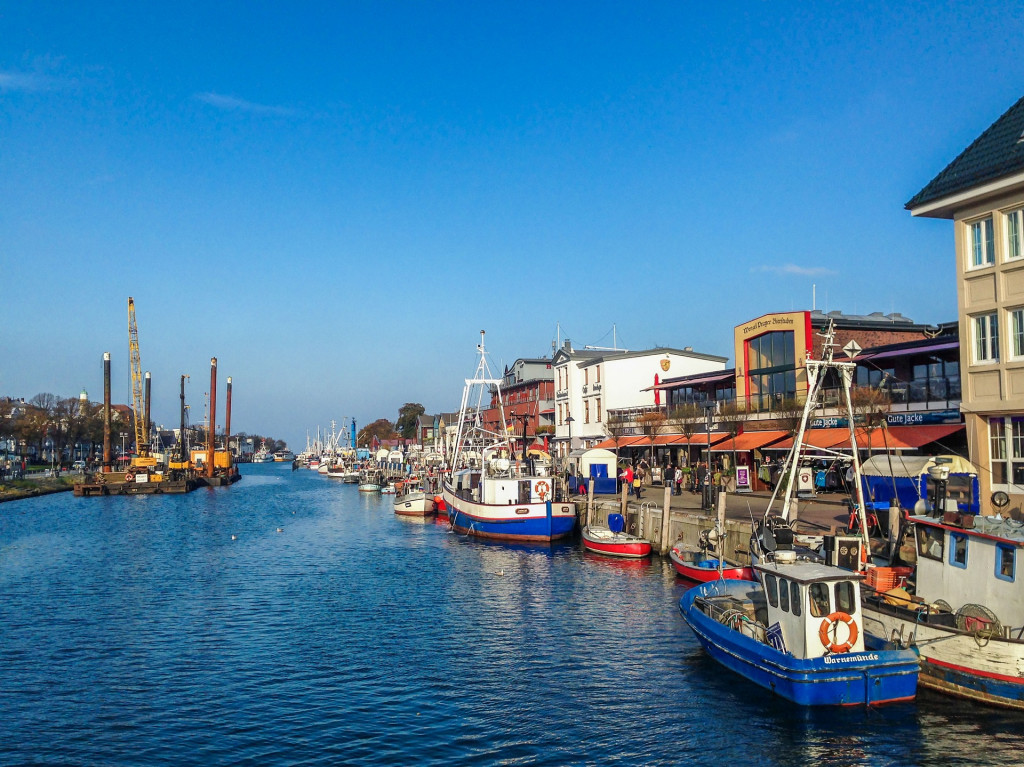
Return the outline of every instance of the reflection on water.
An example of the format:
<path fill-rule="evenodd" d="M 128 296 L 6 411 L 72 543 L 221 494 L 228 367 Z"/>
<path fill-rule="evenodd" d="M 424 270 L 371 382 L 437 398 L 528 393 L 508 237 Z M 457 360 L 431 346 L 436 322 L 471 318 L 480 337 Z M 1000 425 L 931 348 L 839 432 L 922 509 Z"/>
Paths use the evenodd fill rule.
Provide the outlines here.
<path fill-rule="evenodd" d="M 917 703 L 872 710 L 801 710 L 728 673 L 705 656 L 678 614 L 677 603 L 686 586 L 663 559 L 621 560 L 585 553 L 572 544 L 530 547 L 486 542 L 451 534 L 445 522 L 395 516 L 389 499 L 282 464 L 244 466 L 245 480 L 231 488 L 209 489 L 183 496 L 77 499 L 65 494 L 0 506 L 0 622 L 3 632 L 0 690 L 0 763 L 145 764 L 168 765 L 338 763 L 383 764 L 678 764 L 697 763 L 793 765 L 1019 764 L 1024 717 L 924 693 Z"/>

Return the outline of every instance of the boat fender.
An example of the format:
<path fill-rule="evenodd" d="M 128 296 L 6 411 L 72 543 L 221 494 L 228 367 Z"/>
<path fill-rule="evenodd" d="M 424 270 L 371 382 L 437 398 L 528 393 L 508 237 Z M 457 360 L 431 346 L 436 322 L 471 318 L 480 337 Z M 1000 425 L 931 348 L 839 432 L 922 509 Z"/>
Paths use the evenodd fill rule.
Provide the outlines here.
<path fill-rule="evenodd" d="M 819 629 L 819 637 L 824 647 L 832 653 L 837 654 L 848 652 L 857 640 L 859 631 L 856 621 L 846 613 L 839 611 L 832 613 L 823 620 Z M 840 622 L 845 623 L 849 631 L 848 640 L 842 644 L 837 644 L 831 640 L 829 634 L 838 626 Z"/>

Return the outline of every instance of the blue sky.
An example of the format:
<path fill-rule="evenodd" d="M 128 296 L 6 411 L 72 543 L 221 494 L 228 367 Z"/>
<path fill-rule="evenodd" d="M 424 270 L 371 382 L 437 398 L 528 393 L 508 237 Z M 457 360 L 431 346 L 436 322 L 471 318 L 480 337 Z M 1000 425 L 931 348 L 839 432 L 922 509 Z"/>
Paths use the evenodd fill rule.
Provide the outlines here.
<path fill-rule="evenodd" d="M 395 419 L 403 402 L 421 402 L 430 412 L 455 408 L 482 328 L 495 365 L 550 352 L 558 324 L 575 345 L 610 345 L 614 324 L 620 344 L 633 350 L 666 344 L 731 357 L 732 326 L 767 312 L 810 308 L 815 284 L 818 308 L 856 313 L 899 311 L 922 323 L 956 318 L 951 223 L 912 219 L 902 205 L 1023 94 L 1020 3 L 789 4 L 785 3 L 227 3 L 0 3 L 0 394 L 101 395 L 101 353 L 113 353 L 115 401 L 129 400 L 126 297 L 136 298 L 143 368 L 154 372 L 154 420 L 176 424 L 178 375 L 188 373 L 192 421 L 201 421 L 211 356 L 218 356 L 220 377 L 234 376 L 233 430 L 265 433 L 304 447 L 306 431 L 335 419 Z"/>

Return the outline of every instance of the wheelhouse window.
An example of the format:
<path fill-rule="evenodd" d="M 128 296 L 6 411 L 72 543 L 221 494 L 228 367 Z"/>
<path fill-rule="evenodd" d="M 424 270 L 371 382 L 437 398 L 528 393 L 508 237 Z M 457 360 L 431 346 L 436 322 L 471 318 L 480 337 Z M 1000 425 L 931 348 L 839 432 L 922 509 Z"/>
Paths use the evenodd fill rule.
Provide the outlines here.
<path fill-rule="evenodd" d="M 778 591 L 778 585 L 776 577 L 773 575 L 765 573 L 764 576 L 765 587 L 769 604 L 773 607 L 778 607 L 779 602 Z"/>
<path fill-rule="evenodd" d="M 1007 259 L 1012 259 L 1021 257 L 1024 253 L 1024 242 L 1022 242 L 1024 219 L 1024 210 L 1018 209 L 1006 213 L 1006 229 L 1007 243 L 1006 255 Z"/>
<path fill-rule="evenodd" d="M 816 582 L 811 584 L 809 588 L 810 606 L 810 614 L 814 617 L 823 617 L 830 614 L 830 598 L 828 584 L 821 582 Z"/>
<path fill-rule="evenodd" d="M 996 551 L 995 574 L 998 579 L 1009 581 L 1015 581 L 1015 563 L 1017 547 L 1012 545 L 1000 543 L 996 545 Z"/>
<path fill-rule="evenodd" d="M 954 566 L 960 568 L 966 568 L 968 559 L 968 538 L 966 534 L 960 533 L 951 533 L 950 538 L 950 554 L 949 563 Z"/>
<path fill-rule="evenodd" d="M 801 608 L 800 589 L 799 584 L 794 581 L 790 583 L 790 595 L 791 611 L 794 616 L 801 616 Z"/>
<path fill-rule="evenodd" d="M 840 581 L 835 584 L 835 598 L 836 610 L 849 614 L 853 614 L 856 608 L 853 585 L 850 581 Z"/>
<path fill-rule="evenodd" d="M 980 363 L 999 362 L 999 352 L 998 316 L 995 312 L 973 317 L 974 363 Z"/>
<path fill-rule="evenodd" d="M 990 265 L 995 263 L 992 217 L 989 217 L 982 220 L 969 224 L 971 256 L 971 267 L 980 267 Z"/>
<path fill-rule="evenodd" d="M 929 527 L 924 525 L 918 524 L 916 528 L 918 556 L 942 562 L 944 551 L 944 535 L 943 530 Z"/>
<path fill-rule="evenodd" d="M 790 609 L 789 604 L 789 583 L 786 579 L 780 578 L 779 581 L 779 593 L 780 609 L 785 612 L 789 612 Z"/>

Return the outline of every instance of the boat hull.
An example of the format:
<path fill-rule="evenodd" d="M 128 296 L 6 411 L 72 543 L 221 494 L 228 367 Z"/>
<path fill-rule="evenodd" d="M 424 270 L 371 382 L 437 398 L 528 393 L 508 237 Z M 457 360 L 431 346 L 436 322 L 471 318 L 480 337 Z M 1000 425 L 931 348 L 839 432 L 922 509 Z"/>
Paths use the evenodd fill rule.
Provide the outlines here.
<path fill-rule="evenodd" d="M 627 558 L 641 558 L 651 556 L 652 546 L 650 542 L 638 537 L 622 533 L 612 533 L 608 535 L 599 536 L 589 529 L 585 528 L 582 533 L 584 548 L 591 552 L 608 556 Z"/>
<path fill-rule="evenodd" d="M 677 574 L 689 580 L 702 583 L 719 580 L 719 574 L 716 559 L 699 552 L 693 552 L 672 548 L 669 555 Z M 734 567 L 724 567 L 721 578 L 733 580 L 753 580 L 755 576 L 751 567 Z M 701 562 L 714 563 L 714 566 L 703 566 Z"/>
<path fill-rule="evenodd" d="M 397 496 L 394 502 L 394 510 L 395 514 L 403 516 L 425 516 L 434 514 L 436 511 L 436 505 L 434 501 L 433 495 L 421 492 L 416 492 L 403 495 Z"/>
<path fill-rule="evenodd" d="M 549 502 L 511 505 L 493 505 L 480 503 L 458 496 L 446 485 L 442 494 L 452 528 L 458 533 L 496 540 L 532 542 L 548 542 L 565 538 L 572 534 L 576 520 L 576 510 L 574 504 Z"/>
<path fill-rule="evenodd" d="M 803 659 L 782 652 L 741 632 L 725 626 L 702 612 L 694 603 L 698 597 L 715 594 L 720 584 L 756 589 L 760 584 L 746 581 L 720 581 L 700 585 L 688 591 L 680 600 L 679 609 L 705 651 L 720 664 L 763 688 L 797 704 L 807 706 L 826 706 L 876 705 L 911 700 L 915 697 L 918 678 L 918 655 L 912 650 L 886 650 L 825 656 L 821 658 Z"/>
<path fill-rule="evenodd" d="M 1001 707 L 1024 710 L 1024 642 L 1000 637 L 988 637 L 948 626 L 933 625 L 913 619 L 899 610 L 886 611 L 876 604 L 864 603 L 862 609 L 868 642 L 883 647 L 908 645 L 917 649 L 921 659 L 920 685 L 945 694 Z"/>

